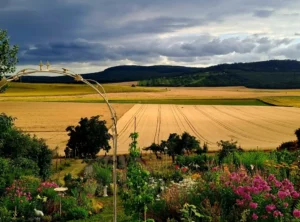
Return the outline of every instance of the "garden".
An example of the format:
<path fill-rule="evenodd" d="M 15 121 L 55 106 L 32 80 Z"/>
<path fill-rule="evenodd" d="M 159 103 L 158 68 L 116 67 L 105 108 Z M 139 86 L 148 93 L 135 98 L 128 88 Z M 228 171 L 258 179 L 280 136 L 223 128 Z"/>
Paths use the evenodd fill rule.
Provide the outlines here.
<path fill-rule="evenodd" d="M 281 144 L 277 150 L 270 152 L 256 151 L 245 151 L 237 145 L 237 141 L 221 141 L 217 144 L 221 150 L 217 153 L 208 153 L 209 148 L 207 144 L 202 144 L 194 137 L 186 133 L 179 135 L 174 133 L 169 136 L 168 140 L 140 149 L 137 143 L 138 133 L 134 133 L 130 135 L 132 141 L 129 147 L 129 154 L 118 156 L 117 161 L 118 221 L 174 221 L 300 221 L 300 183 L 299 140 L 300 130 L 295 130 L 297 140 Z M 113 221 L 112 190 L 112 160 L 110 156 L 95 156 L 100 149 L 110 150 L 107 142 L 110 138 L 105 122 L 96 117 L 81 119 L 78 126 L 67 128 L 70 138 L 66 151 L 66 157 L 62 158 L 55 156 L 55 152 L 49 150 L 45 142 L 22 132 L 14 126 L 14 118 L 1 113 L 0 120 L 0 160 L 1 164 L 0 175 L 0 221 Z M 86 128 L 103 132 L 103 136 L 94 141 L 102 146 L 94 146 L 91 136 L 92 132 L 85 136 Z M 89 141 L 85 145 L 91 148 L 87 149 L 79 138 Z M 72 171 L 76 168 L 81 170 Z"/>

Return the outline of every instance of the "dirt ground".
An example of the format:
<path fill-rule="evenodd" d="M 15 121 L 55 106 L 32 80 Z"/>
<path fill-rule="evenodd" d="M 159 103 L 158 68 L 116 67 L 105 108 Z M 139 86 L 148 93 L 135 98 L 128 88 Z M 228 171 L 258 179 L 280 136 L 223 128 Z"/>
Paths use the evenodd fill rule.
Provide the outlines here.
<path fill-rule="evenodd" d="M 127 153 L 130 140 L 129 136 L 134 130 L 134 120 L 136 116 L 136 130 L 139 134 L 138 142 L 140 147 L 150 146 L 153 142 L 158 143 L 162 140 L 166 140 L 171 132 L 180 134 L 186 131 L 195 136 L 199 139 L 202 145 L 206 142 L 210 151 L 214 151 L 218 149 L 217 142 L 221 140 L 231 140 L 238 141 L 238 145 L 245 149 L 259 149 L 268 150 L 275 149 L 283 142 L 297 139 L 293 133 L 300 125 L 300 112 L 299 108 L 283 107 L 238 106 L 207 106 L 203 105 L 199 106 L 183 105 L 161 105 L 137 104 L 128 111 L 118 122 L 118 129 L 119 133 L 118 142 L 118 154 Z"/>
<path fill-rule="evenodd" d="M 16 126 L 25 131 L 40 138 L 44 138 L 51 149 L 54 149 L 57 145 L 59 154 L 64 155 L 64 151 L 68 138 L 67 134 L 65 130 L 69 125 L 77 125 L 81 117 L 89 117 L 97 115 L 100 115 L 102 119 L 107 121 L 107 126 L 110 126 L 112 122 L 108 107 L 104 104 L 86 103 L 61 103 L 53 102 L 49 103 L 45 102 L 0 102 L 0 113 L 6 113 L 6 114 L 17 118 L 15 121 Z M 112 106 L 116 111 L 118 118 L 119 118 L 133 106 L 132 104 L 113 104 Z"/>

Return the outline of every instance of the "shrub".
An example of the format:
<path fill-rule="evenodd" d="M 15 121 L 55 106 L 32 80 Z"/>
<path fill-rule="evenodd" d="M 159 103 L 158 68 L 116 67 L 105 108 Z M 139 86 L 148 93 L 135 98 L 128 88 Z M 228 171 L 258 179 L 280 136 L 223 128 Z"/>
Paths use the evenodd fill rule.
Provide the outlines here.
<path fill-rule="evenodd" d="M 71 208 L 66 212 L 66 216 L 65 219 L 70 220 L 75 220 L 86 219 L 88 216 L 88 211 L 85 209 L 81 207 L 73 207 L 75 208 Z"/>
<path fill-rule="evenodd" d="M 243 151 L 242 148 L 238 147 L 237 146 L 237 141 L 232 141 L 234 140 L 229 141 L 225 141 L 221 140 L 221 141 L 217 143 L 220 148 L 221 146 L 221 149 L 219 153 L 218 154 L 219 164 L 221 164 L 224 158 L 229 155 L 235 152 L 239 152 Z"/>
<path fill-rule="evenodd" d="M 94 173 L 94 177 L 97 181 L 97 182 L 102 184 L 104 186 L 109 185 L 112 181 L 112 172 L 111 168 L 104 166 L 98 165 L 100 164 L 94 163 L 96 164 L 93 164 Z"/>
<path fill-rule="evenodd" d="M 211 161 L 214 158 L 204 154 L 201 155 L 189 156 L 177 156 L 176 161 L 177 164 L 182 167 L 184 166 L 188 166 L 190 169 L 203 171 L 208 170 L 208 166 Z"/>
<path fill-rule="evenodd" d="M 0 207 L 0 221 L 3 222 L 11 222 L 12 220 L 12 216 L 13 212 L 9 211 L 4 205 L 4 207 Z"/>

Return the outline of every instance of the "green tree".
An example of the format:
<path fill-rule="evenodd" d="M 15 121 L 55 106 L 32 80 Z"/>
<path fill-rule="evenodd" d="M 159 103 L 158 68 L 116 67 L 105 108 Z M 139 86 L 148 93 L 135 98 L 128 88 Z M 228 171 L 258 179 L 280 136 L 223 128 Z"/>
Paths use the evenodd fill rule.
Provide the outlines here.
<path fill-rule="evenodd" d="M 89 119 L 87 118 L 81 118 L 78 125 L 76 127 L 72 126 L 67 127 L 66 130 L 68 132 L 69 139 L 66 150 L 70 149 L 71 156 L 76 157 L 84 158 L 89 157 L 95 158 L 97 153 L 102 149 L 108 152 L 110 149 L 109 140 L 112 136 L 108 133 L 108 129 L 106 126 L 106 121 L 102 120 L 99 120 L 99 116 L 94 116 Z"/>
<path fill-rule="evenodd" d="M 186 132 L 185 132 L 181 135 L 182 145 L 187 152 L 189 153 L 195 150 L 201 149 L 200 148 L 200 142 L 196 139 L 197 138 L 193 136 Z"/>
<path fill-rule="evenodd" d="M 123 188 L 121 197 L 123 201 L 123 205 L 125 210 L 125 213 L 132 216 L 133 221 L 141 221 L 140 218 L 142 218 L 142 214 L 144 214 L 144 222 L 147 218 L 147 214 L 148 206 L 154 202 L 154 190 L 149 186 L 149 182 L 150 174 L 147 170 L 144 169 L 140 163 L 138 163 L 137 159 L 140 155 L 140 150 L 137 146 L 137 141 L 138 135 L 137 133 L 133 133 L 129 136 L 133 139 L 129 149 L 129 163 L 127 168 L 126 183 L 126 187 Z"/>
<path fill-rule="evenodd" d="M 161 159 L 161 157 L 157 154 L 160 153 L 160 155 L 163 151 L 163 147 L 162 146 L 158 144 L 152 143 L 149 147 L 143 148 L 143 150 L 148 151 L 150 150 L 151 151 L 155 154 L 157 159 Z"/>
<path fill-rule="evenodd" d="M 184 148 L 182 144 L 182 141 L 179 135 L 175 133 L 171 133 L 173 134 L 170 134 L 168 139 L 167 142 L 168 151 L 167 151 L 169 155 L 170 156 L 172 157 L 172 161 L 175 162 L 175 156 L 178 155 L 182 155 L 184 152 Z"/>
<path fill-rule="evenodd" d="M 223 159 L 228 156 L 232 154 L 233 156 L 235 152 L 242 152 L 243 150 L 243 149 L 237 146 L 237 141 L 232 141 L 234 140 L 229 141 L 225 141 L 221 140 L 220 142 L 217 142 L 217 144 L 221 149 L 218 154 L 219 163 L 222 163 Z"/>
<path fill-rule="evenodd" d="M 16 65 L 18 61 L 17 54 L 18 50 L 18 46 L 17 45 L 13 45 L 12 48 L 9 43 L 9 38 L 7 35 L 7 31 L 5 30 L 0 29 L 0 81 L 4 74 L 15 72 L 15 65 Z"/>
<path fill-rule="evenodd" d="M 7 158 L 11 160 L 11 166 L 14 168 L 10 170 L 16 169 L 16 175 L 37 175 L 44 179 L 50 176 L 50 171 L 52 155 L 51 151 L 46 144 L 44 140 L 36 138 L 24 133 L 18 129 L 14 125 L 14 118 L 2 113 L 0 116 L 0 156 L 3 158 Z"/>

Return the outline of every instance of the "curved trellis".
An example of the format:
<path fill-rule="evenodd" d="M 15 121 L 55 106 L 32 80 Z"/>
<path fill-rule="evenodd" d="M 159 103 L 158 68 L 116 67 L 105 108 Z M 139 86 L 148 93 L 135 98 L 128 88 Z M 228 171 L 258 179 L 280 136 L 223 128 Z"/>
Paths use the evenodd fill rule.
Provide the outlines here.
<path fill-rule="evenodd" d="M 63 67 L 61 72 L 61 70 L 55 70 L 49 69 L 51 65 L 47 62 L 46 66 L 47 68 L 43 70 L 44 65 L 40 61 L 40 69 L 27 68 L 21 70 L 7 78 L 3 77 L 0 81 L 0 90 L 10 82 L 15 81 L 20 79 L 20 77 L 36 73 L 53 73 L 68 76 L 74 79 L 75 81 L 82 82 L 89 86 L 93 89 L 103 98 L 109 109 L 113 123 L 112 129 L 113 135 L 113 182 L 114 186 L 113 193 L 114 217 L 114 222 L 117 222 L 117 212 L 116 185 L 117 177 L 116 168 L 117 146 L 117 119 L 116 112 L 110 104 L 106 95 L 106 93 L 102 85 L 96 81 L 91 79 L 85 79 L 80 75 L 74 72 L 64 68 Z M 92 84 L 96 84 L 96 86 Z"/>

